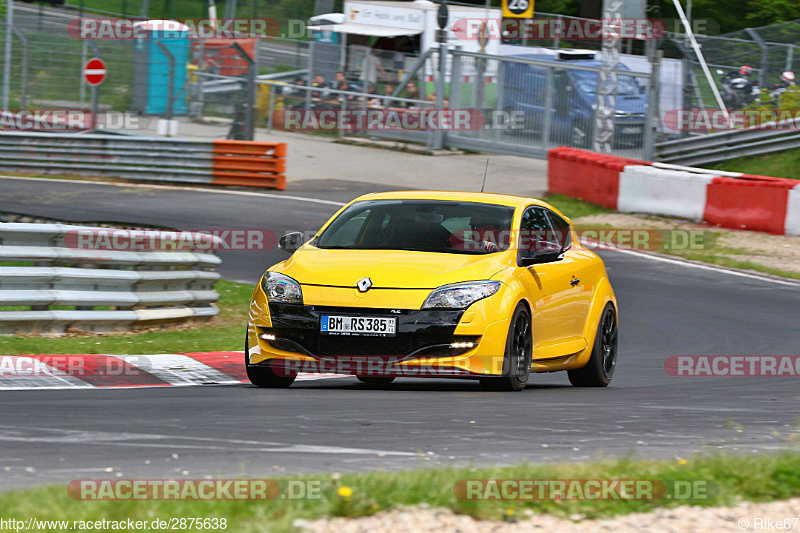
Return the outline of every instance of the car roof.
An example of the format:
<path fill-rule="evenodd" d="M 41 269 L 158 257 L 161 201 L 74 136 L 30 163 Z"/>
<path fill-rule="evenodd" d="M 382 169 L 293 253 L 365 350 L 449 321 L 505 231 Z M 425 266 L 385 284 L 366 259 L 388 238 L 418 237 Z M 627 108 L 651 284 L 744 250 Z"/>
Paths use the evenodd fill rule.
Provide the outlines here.
<path fill-rule="evenodd" d="M 602 66 L 602 61 L 595 59 L 571 59 L 565 60 L 549 54 L 516 54 L 509 57 L 521 59 L 529 59 L 542 61 L 567 67 L 568 65 L 572 64 L 577 66 L 596 67 Z M 619 63 L 616 70 L 628 70 L 628 66 L 623 63 Z"/>
<path fill-rule="evenodd" d="M 417 200 L 436 200 L 473 202 L 508 206 L 517 208 L 535 204 L 547 207 L 551 207 L 543 201 L 535 198 L 503 194 L 472 192 L 410 190 L 408 191 L 396 191 L 376 193 L 372 193 L 358 197 L 353 201 L 378 200 L 394 200 L 398 199 Z"/>

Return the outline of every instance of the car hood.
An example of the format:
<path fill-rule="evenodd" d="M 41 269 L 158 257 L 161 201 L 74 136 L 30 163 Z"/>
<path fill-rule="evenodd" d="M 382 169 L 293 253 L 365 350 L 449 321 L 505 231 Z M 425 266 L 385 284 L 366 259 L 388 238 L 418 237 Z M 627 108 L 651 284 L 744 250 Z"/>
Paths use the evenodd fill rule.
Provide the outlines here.
<path fill-rule="evenodd" d="M 464 281 L 489 279 L 494 275 L 509 266 L 509 252 L 480 255 L 388 250 L 325 250 L 306 245 L 297 250 L 290 259 L 269 269 L 287 275 L 304 285 L 319 285 L 341 287 L 354 287 L 361 278 L 370 277 L 374 288 L 432 289 L 442 285 Z"/>

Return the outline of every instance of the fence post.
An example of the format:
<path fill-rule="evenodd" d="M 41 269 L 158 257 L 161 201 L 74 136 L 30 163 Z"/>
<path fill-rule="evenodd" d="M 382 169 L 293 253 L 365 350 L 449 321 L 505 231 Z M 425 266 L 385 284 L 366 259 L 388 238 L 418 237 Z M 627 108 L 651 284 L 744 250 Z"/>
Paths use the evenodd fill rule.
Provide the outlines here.
<path fill-rule="evenodd" d="M 766 43 L 754 28 L 746 28 L 745 30 L 758 44 L 761 50 L 761 63 L 759 73 L 759 88 L 765 88 L 769 65 L 769 53 L 768 46 Z"/>
<path fill-rule="evenodd" d="M 6 9 L 4 58 L 3 75 L 2 109 L 8 109 L 10 85 L 10 77 L 12 42 L 13 15 L 14 5 L 13 0 L 7 0 Z"/>
<path fill-rule="evenodd" d="M 245 116 L 244 120 L 246 124 L 245 127 L 244 140 L 253 140 L 254 136 L 256 93 L 255 87 L 256 82 L 257 58 L 256 60 L 257 47 L 254 48 L 254 57 L 250 57 L 248 53 L 235 41 L 233 46 L 241 56 L 248 63 L 247 90 L 247 102 L 244 110 Z"/>
<path fill-rule="evenodd" d="M 274 112 L 274 92 L 278 86 L 271 84 L 267 84 L 268 90 L 268 113 L 267 120 L 268 132 L 272 133 L 273 129 L 273 122 L 272 120 Z M 285 111 L 285 102 L 284 104 L 284 113 Z"/>
<path fill-rule="evenodd" d="M 27 109 L 27 98 L 28 64 L 28 41 L 24 34 L 16 28 L 12 28 L 13 32 L 20 40 L 22 44 L 22 61 L 21 84 L 20 91 L 21 89 L 21 98 L 20 109 Z"/>
<path fill-rule="evenodd" d="M 461 90 L 462 66 L 460 51 L 460 45 L 456 49 L 451 51 L 452 60 L 451 61 L 451 82 L 449 96 L 450 105 L 451 109 L 460 109 L 462 104 L 461 101 Z"/>
<path fill-rule="evenodd" d="M 503 98 L 504 94 L 505 76 L 505 62 L 497 59 L 497 74 L 495 82 L 495 104 L 494 109 L 498 112 L 491 122 L 494 129 L 494 137 L 496 142 L 500 142 L 501 134 L 501 129 L 497 123 L 497 117 L 503 109 L 504 103 Z M 506 128 L 507 127 L 511 118 L 510 117 L 505 117 L 504 123 Z"/>
<path fill-rule="evenodd" d="M 80 79 L 79 84 L 79 100 L 82 105 L 85 105 L 86 101 L 86 81 L 81 68 L 79 75 Z M 86 64 L 88 56 L 88 41 L 84 39 L 82 43 L 81 56 L 81 67 Z"/>
<path fill-rule="evenodd" d="M 314 49 L 315 37 L 313 31 L 310 39 L 308 51 L 308 63 L 307 84 L 308 88 L 313 86 L 314 71 Z M 306 111 L 311 110 L 311 105 L 312 91 L 308 90 L 306 93 L 306 102 L 305 107 Z"/>
<path fill-rule="evenodd" d="M 439 50 L 439 70 L 437 78 L 436 99 L 436 108 L 440 116 L 438 117 L 439 129 L 432 132 L 432 148 L 435 150 L 441 150 L 444 143 L 443 139 L 445 132 L 441 129 L 442 119 L 441 115 L 444 105 L 444 97 L 445 83 L 446 67 L 447 47 L 445 43 L 440 43 Z"/>
<path fill-rule="evenodd" d="M 547 67 L 545 100 L 544 115 L 544 121 L 541 138 L 541 144 L 546 150 L 549 146 L 553 105 L 554 73 L 554 67 Z M 560 95 L 561 99 L 567 96 L 565 95 Z"/>
<path fill-rule="evenodd" d="M 659 120 L 660 122 L 659 103 L 660 66 L 663 52 L 656 50 L 656 45 L 651 45 L 651 75 L 648 86 L 646 108 L 646 116 L 643 143 L 643 158 L 647 161 L 652 161 L 655 155 L 654 148 L 654 139 Z"/>
<path fill-rule="evenodd" d="M 343 123 L 341 117 L 345 116 L 347 109 L 347 93 L 342 93 L 339 95 L 340 99 L 340 120 L 338 120 L 338 136 L 340 139 L 344 138 L 344 129 L 345 128 L 341 127 Z"/>

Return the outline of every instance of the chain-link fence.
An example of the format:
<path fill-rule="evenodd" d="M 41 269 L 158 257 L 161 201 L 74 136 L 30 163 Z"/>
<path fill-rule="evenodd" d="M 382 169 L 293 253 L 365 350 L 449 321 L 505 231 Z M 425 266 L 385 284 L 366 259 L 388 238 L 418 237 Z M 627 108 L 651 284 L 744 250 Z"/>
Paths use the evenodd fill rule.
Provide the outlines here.
<path fill-rule="evenodd" d="M 12 58 L 9 82 L 9 108 L 81 108 L 90 106 L 91 93 L 83 78 L 82 69 L 87 60 L 97 56 L 106 63 L 108 75 L 105 82 L 98 87 L 98 99 L 101 109 L 128 110 L 131 102 L 131 85 L 133 78 L 133 41 L 92 41 L 75 39 L 47 25 L 43 32 L 33 28 L 22 30 L 16 25 L 12 45 Z M 5 42 L 0 39 L 0 58 L 4 52 Z M 5 24 L 0 24 L 0 32 L 5 32 Z"/>
<path fill-rule="evenodd" d="M 416 75 L 413 68 L 404 74 L 401 87 L 393 82 L 368 83 L 366 90 L 344 79 L 340 85 L 332 85 L 319 76 L 310 87 L 302 77 L 291 81 L 259 80 L 267 94 L 266 127 L 298 131 L 310 131 L 338 136 L 359 136 L 421 143 L 436 149 L 445 147 L 543 157 L 549 148 L 560 146 L 591 147 L 596 121 L 597 86 L 601 68 L 596 61 L 563 61 L 554 56 L 510 58 L 451 50 L 442 66 L 437 51 L 422 60 L 429 74 L 421 67 Z M 612 149 L 615 154 L 642 158 L 648 150 L 648 102 L 651 76 L 647 73 L 632 71 L 625 68 L 618 72 L 617 107 L 614 114 L 614 134 Z M 442 97 L 436 94 L 443 88 Z"/>
<path fill-rule="evenodd" d="M 461 148 L 478 149 L 543 156 L 550 147 L 571 146 L 591 149 L 596 124 L 597 88 L 601 73 L 599 62 L 592 60 L 563 61 L 552 55 L 536 55 L 501 58 L 457 51 L 454 56 L 450 89 L 450 107 L 480 110 L 483 117 L 483 127 L 447 133 L 447 145 Z M 650 75 L 644 72 L 633 72 L 624 67 L 618 73 L 612 149 L 614 153 L 642 158 L 647 132 L 648 94 Z"/>
<path fill-rule="evenodd" d="M 170 64 L 161 57 L 158 82 L 161 92 L 169 93 L 167 86 L 172 85 L 170 114 L 185 113 L 192 117 L 219 117 L 232 121 L 231 136 L 252 135 L 253 128 L 271 126 L 272 113 L 283 108 L 313 110 L 326 108 L 402 110 L 402 117 L 421 115 L 407 110 L 467 110 L 472 114 L 468 126 L 460 129 L 434 128 L 346 129 L 336 134 L 412 140 L 434 148 L 449 147 L 541 156 L 551 146 L 567 145 L 591 147 L 594 134 L 599 61 L 584 63 L 558 60 L 559 47 L 599 48 L 601 41 L 566 41 L 553 34 L 551 39 L 504 43 L 501 55 L 490 56 L 451 49 L 442 64 L 436 47 L 421 54 L 412 42 L 393 42 L 391 50 L 381 48 L 379 40 L 315 32 L 309 41 L 280 38 L 188 39 L 189 55 Z M 17 17 L 11 84 L 12 106 L 88 107 L 91 92 L 82 80 L 81 67 L 91 56 L 104 59 L 109 72 L 98 92 L 100 107 L 149 114 L 162 114 L 167 108 L 151 108 L 143 103 L 143 83 L 139 68 L 138 40 L 81 40 L 70 37 L 65 27 L 79 14 L 29 9 Z M 617 153 L 640 157 L 646 153 L 647 111 L 657 107 L 673 109 L 675 102 L 664 102 L 664 91 L 655 91 L 654 101 L 648 93 L 651 76 L 649 58 L 623 52 L 617 103 L 614 113 L 615 133 L 612 148 Z M 661 77 L 670 87 L 671 98 L 683 95 L 682 74 Z M 578 21 L 583 20 L 539 13 L 536 17 Z M 627 47 L 642 48 L 641 41 Z"/>
<path fill-rule="evenodd" d="M 696 35 L 697 41 L 717 87 L 721 85 L 724 77 L 729 73 L 737 70 L 744 66 L 749 66 L 752 70 L 749 77 L 756 88 L 769 89 L 775 86 L 782 72 L 800 70 L 800 57 L 795 54 L 800 33 L 800 19 L 792 21 L 758 28 L 750 28 L 716 36 Z M 681 52 L 688 66 L 684 83 L 686 87 L 685 96 L 682 108 L 689 109 L 718 107 L 710 85 L 701 68 L 696 55 L 683 34 L 669 34 L 670 39 Z"/>

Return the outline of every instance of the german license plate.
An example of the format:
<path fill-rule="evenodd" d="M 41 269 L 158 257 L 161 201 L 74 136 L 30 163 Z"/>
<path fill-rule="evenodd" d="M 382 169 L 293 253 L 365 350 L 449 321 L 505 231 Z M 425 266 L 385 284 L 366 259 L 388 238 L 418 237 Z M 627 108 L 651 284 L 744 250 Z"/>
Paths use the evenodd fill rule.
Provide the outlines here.
<path fill-rule="evenodd" d="M 625 134 L 637 134 L 642 132 L 642 128 L 640 127 L 626 127 L 622 128 L 622 133 Z"/>
<path fill-rule="evenodd" d="M 343 335 L 378 336 L 390 337 L 395 336 L 397 320 L 396 317 L 376 317 L 354 316 L 322 315 L 320 322 L 320 334 Z"/>

